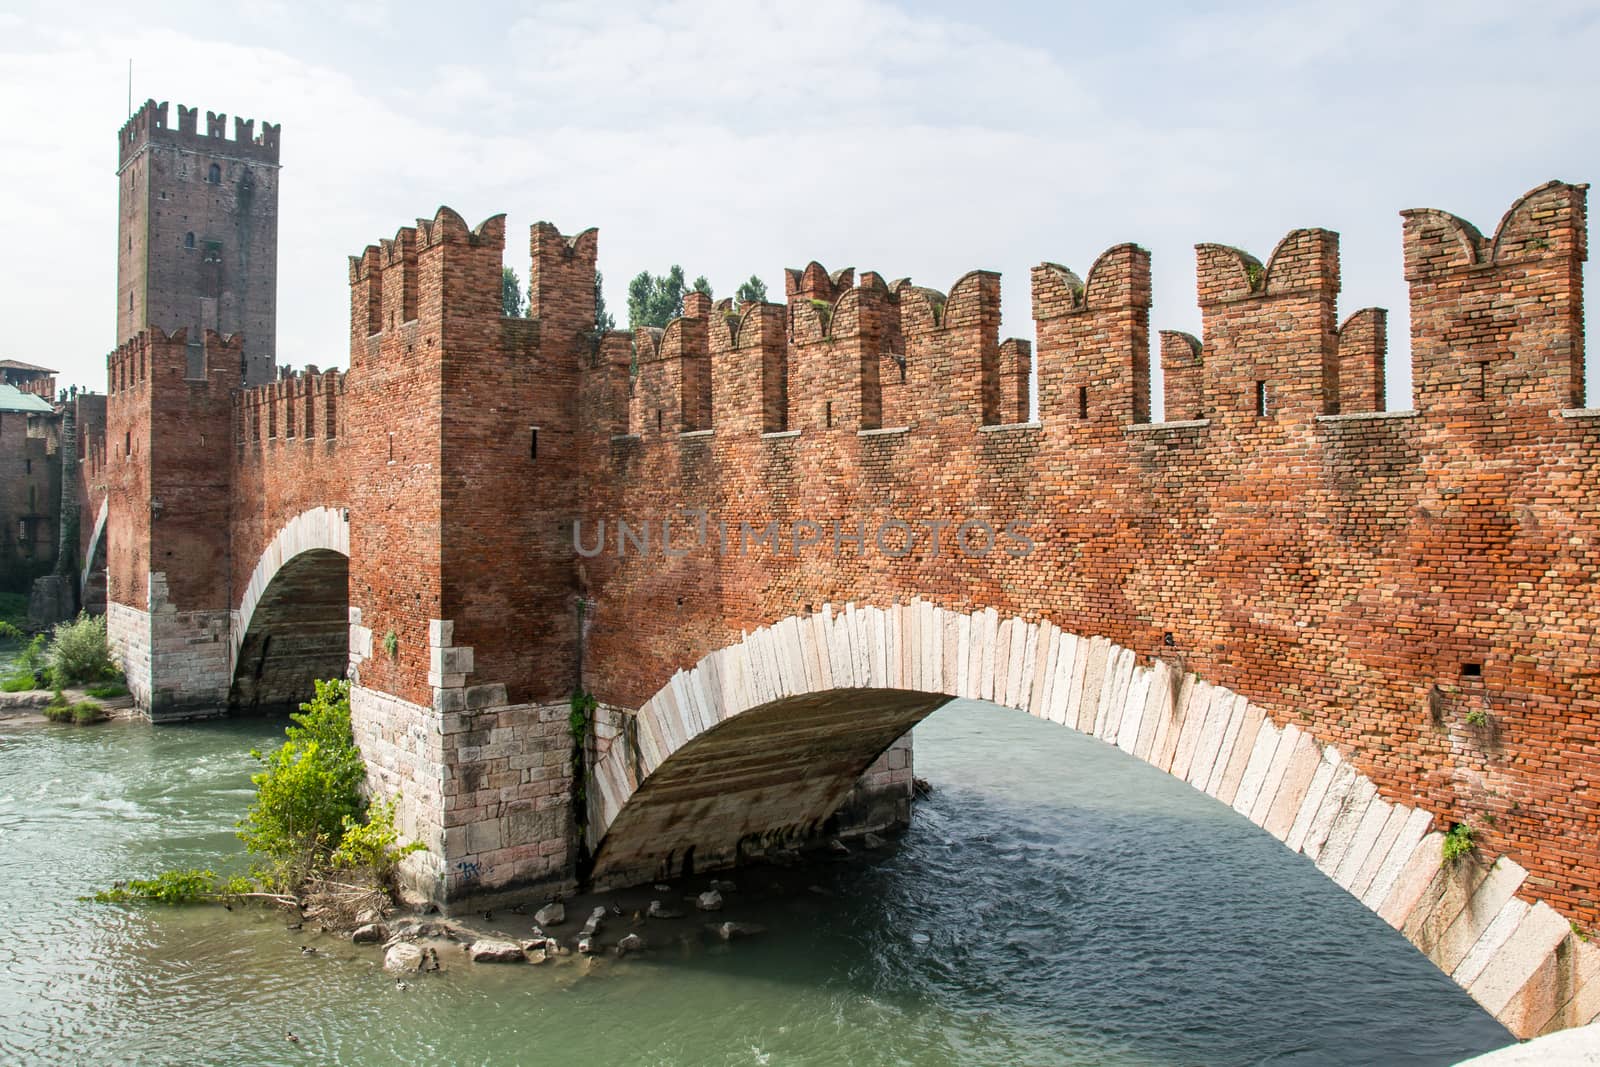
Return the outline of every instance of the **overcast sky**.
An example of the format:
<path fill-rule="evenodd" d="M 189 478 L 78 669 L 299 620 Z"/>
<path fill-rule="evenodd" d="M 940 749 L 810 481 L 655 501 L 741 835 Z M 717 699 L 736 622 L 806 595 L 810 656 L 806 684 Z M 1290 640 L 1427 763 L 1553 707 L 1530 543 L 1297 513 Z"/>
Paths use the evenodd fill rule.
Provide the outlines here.
<path fill-rule="evenodd" d="M 898 3 L 858 0 L 767 3 L 523 3 L 490 13 L 437 3 L 283 4 L 24 4 L 0 14 L 0 184 L 13 219 L 0 265 L 0 356 L 56 366 L 68 382 L 104 389 L 104 353 L 115 344 L 116 132 L 127 116 L 127 62 L 133 58 L 133 94 L 282 124 L 278 360 L 289 364 L 345 365 L 348 254 L 447 203 L 473 223 L 500 211 L 509 214 L 507 262 L 526 278 L 527 224 L 546 218 L 568 233 L 597 225 L 609 304 L 622 313 L 627 278 L 677 262 L 725 295 L 753 271 L 782 299 L 782 268 L 815 259 L 943 288 L 976 266 L 1003 271 L 1004 335 L 1031 337 L 1027 268 L 1048 259 L 1084 272 L 1103 248 L 1132 239 L 1153 251 L 1155 327 L 1197 330 L 1192 245 L 1205 240 L 1238 245 L 1264 259 L 1289 228 L 1322 225 L 1343 234 L 1343 315 L 1374 303 L 1391 309 L 1390 407 L 1408 406 L 1406 291 L 1401 277 L 1400 208 L 1444 207 L 1491 231 L 1515 196 L 1552 177 L 1581 183 L 1600 176 L 1600 13 L 1592 3 L 1256 3 L 1198 11 L 1195 5 Z"/>

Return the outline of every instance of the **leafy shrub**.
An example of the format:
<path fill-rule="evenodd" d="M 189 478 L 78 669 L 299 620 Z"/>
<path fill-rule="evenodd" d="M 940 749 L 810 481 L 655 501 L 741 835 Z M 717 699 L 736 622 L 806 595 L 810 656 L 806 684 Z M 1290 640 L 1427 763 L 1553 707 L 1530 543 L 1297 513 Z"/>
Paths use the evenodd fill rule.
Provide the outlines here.
<path fill-rule="evenodd" d="M 366 807 L 360 790 L 366 771 L 351 732 L 348 682 L 340 680 L 318 681 L 315 697 L 291 717 L 295 725 L 286 728 L 286 742 L 270 755 L 252 752 L 264 768 L 251 778 L 257 789 L 256 801 L 239 825 L 239 835 L 249 851 L 265 856 L 276 869 L 261 872 L 270 882 L 293 882 L 309 873 L 321 857 L 339 848 L 348 822 L 360 821 Z"/>
<path fill-rule="evenodd" d="M 71 710 L 72 720 L 75 724 L 84 725 L 101 722 L 108 718 L 102 706 L 93 700 L 83 700 L 74 705 Z"/>
<path fill-rule="evenodd" d="M 43 676 L 46 672 L 45 657 L 47 637 L 43 633 L 35 636 L 18 654 L 12 665 L 12 671 L 0 680 L 0 691 L 19 692 L 40 688 L 46 682 Z"/>
<path fill-rule="evenodd" d="M 56 626 L 44 655 L 45 665 L 54 683 L 58 686 L 97 681 L 115 676 L 117 669 L 111 657 L 108 644 L 105 617 L 80 613 L 76 620 Z"/>
<path fill-rule="evenodd" d="M 397 847 L 400 834 L 394 823 L 395 800 L 370 804 L 365 823 L 360 823 L 346 817 L 342 839 L 330 859 L 334 868 L 355 869 L 365 868 L 370 871 L 374 880 L 382 884 L 389 880 L 400 860 L 407 854 L 425 849 L 425 845 L 415 842 Z"/>
<path fill-rule="evenodd" d="M 19 669 L 0 680 L 0 691 L 7 692 L 25 692 L 36 688 L 37 680 L 33 672 Z"/>
<path fill-rule="evenodd" d="M 58 693 L 56 698 L 44 707 L 43 714 L 48 721 L 59 723 L 71 723 L 79 725 L 86 725 L 104 721 L 108 717 L 101 705 L 94 701 L 86 700 L 74 704 L 68 703 L 62 695 Z"/>
<path fill-rule="evenodd" d="M 189 904 L 226 898 L 253 891 L 254 885 L 247 879 L 236 877 L 221 880 L 212 870 L 193 868 L 163 872 L 152 879 L 133 879 L 115 884 L 111 889 L 98 892 L 88 899 L 102 903 L 157 903 L 169 905 Z"/>

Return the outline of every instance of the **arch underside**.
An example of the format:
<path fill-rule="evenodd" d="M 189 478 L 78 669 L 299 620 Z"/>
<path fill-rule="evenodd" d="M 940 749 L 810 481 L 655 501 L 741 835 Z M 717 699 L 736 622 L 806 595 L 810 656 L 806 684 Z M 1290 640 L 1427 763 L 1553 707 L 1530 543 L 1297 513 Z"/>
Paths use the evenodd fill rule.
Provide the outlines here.
<path fill-rule="evenodd" d="M 1101 637 L 1081 638 L 1049 623 L 1001 617 L 992 609 L 965 614 L 918 602 L 785 618 L 699 660 L 644 703 L 590 771 L 588 826 L 598 840 L 594 878 L 618 884 L 675 869 L 690 848 L 699 868 L 726 864 L 824 824 L 871 761 L 916 722 L 953 698 L 985 700 L 1090 734 L 1178 778 L 1237 812 L 1307 859 L 1404 936 L 1519 1038 L 1590 1022 L 1600 1016 L 1600 949 L 1577 935 L 1510 857 L 1478 856 L 1442 863 L 1443 834 L 1431 812 L 1384 798 L 1377 784 L 1297 722 L 1275 723 L 1271 715 L 1232 690 L 1177 672 L 1160 660 L 1141 666 L 1135 653 Z"/>
<path fill-rule="evenodd" d="M 103 613 L 105 609 L 106 573 L 106 549 L 105 532 L 109 515 L 109 496 L 101 502 L 79 576 L 79 603 L 83 610 L 93 613 Z"/>
<path fill-rule="evenodd" d="M 289 559 L 277 570 L 256 603 L 239 644 L 229 697 L 230 710 L 244 712 L 275 712 L 293 709 L 312 695 L 315 679 L 344 677 L 348 663 L 348 557 L 332 549 L 310 549 Z"/>
<path fill-rule="evenodd" d="M 864 772 L 886 749 L 926 716 L 952 699 L 945 695 L 907 691 L 846 689 L 785 699 L 755 708 L 689 741 L 641 785 L 611 825 L 596 856 L 596 872 L 617 883 L 676 876 L 687 868 L 727 865 L 742 855 L 814 836 L 846 802 Z"/>

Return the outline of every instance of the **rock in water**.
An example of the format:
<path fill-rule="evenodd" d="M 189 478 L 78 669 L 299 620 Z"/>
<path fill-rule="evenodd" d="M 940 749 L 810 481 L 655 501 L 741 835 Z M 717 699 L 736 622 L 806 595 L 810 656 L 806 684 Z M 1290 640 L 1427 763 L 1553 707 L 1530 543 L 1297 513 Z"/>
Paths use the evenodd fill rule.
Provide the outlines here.
<path fill-rule="evenodd" d="M 874 850 L 882 848 L 886 844 L 885 840 L 873 833 L 869 832 L 863 835 L 862 842 L 865 848 Z"/>
<path fill-rule="evenodd" d="M 664 907 L 660 900 L 652 900 L 646 912 L 647 917 L 655 919 L 678 919 L 683 917 L 683 912 Z"/>
<path fill-rule="evenodd" d="M 723 941 L 730 941 L 738 938 L 749 937 L 765 932 L 765 928 L 759 924 L 735 922 L 731 921 L 713 925 L 712 928 Z"/>
<path fill-rule="evenodd" d="M 542 964 L 547 961 L 549 954 L 546 950 L 546 941 L 542 938 L 522 942 L 522 949 L 527 962 L 531 964 Z"/>
<path fill-rule="evenodd" d="M 828 847 L 833 854 L 840 856 L 847 856 L 851 854 L 849 848 L 845 845 L 843 841 L 836 837 L 831 839 Z"/>
<path fill-rule="evenodd" d="M 703 911 L 716 911 L 722 909 L 723 901 L 722 894 L 713 888 L 700 894 L 696 899 L 696 907 Z"/>
<path fill-rule="evenodd" d="M 553 902 L 539 909 L 534 916 L 535 921 L 540 927 L 558 925 L 565 921 L 565 908 L 561 902 Z"/>
<path fill-rule="evenodd" d="M 515 942 L 485 939 L 473 942 L 469 950 L 472 960 L 476 963 L 500 963 L 525 962 L 525 957 L 522 946 Z"/>
<path fill-rule="evenodd" d="M 635 952 L 641 951 L 645 945 L 643 938 L 634 933 L 630 933 L 621 938 L 616 946 L 619 957 Z"/>
<path fill-rule="evenodd" d="M 390 947 L 386 952 L 383 965 L 385 971 L 394 974 L 414 973 L 421 970 L 424 959 L 424 950 L 413 942 L 398 942 Z"/>
<path fill-rule="evenodd" d="M 376 943 L 381 943 L 387 940 L 389 936 L 388 928 L 381 923 L 375 922 L 362 925 L 352 932 L 352 941 L 359 944 Z"/>

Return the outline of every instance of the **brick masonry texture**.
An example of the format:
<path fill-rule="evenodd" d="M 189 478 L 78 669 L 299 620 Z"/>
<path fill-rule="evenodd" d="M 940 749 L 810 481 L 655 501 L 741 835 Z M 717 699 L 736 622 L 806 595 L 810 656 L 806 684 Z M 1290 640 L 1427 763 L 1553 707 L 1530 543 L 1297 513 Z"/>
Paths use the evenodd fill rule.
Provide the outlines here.
<path fill-rule="evenodd" d="M 1385 316 L 1375 308 L 1338 316 L 1338 235 L 1296 230 L 1264 261 L 1220 244 L 1196 248 L 1203 336 L 1159 335 L 1172 423 L 1150 425 L 1150 255 L 1133 244 L 1111 248 L 1084 275 L 1048 262 L 1033 271 L 1034 345 L 998 338 L 1000 277 L 975 270 L 945 292 L 812 264 L 787 275 L 785 305 L 688 300 L 685 315 L 660 332 L 592 334 L 596 232 L 565 236 L 543 222 L 530 231 L 532 320 L 498 316 L 503 218 L 472 228 L 447 208 L 351 259 L 351 370 L 303 373 L 241 392 L 223 371 L 240 342 L 206 334 L 201 380 L 186 377 L 187 338 L 146 329 L 111 356 L 106 471 L 111 602 L 139 612 L 236 613 L 268 546 L 295 517 L 318 507 L 348 511 L 349 657 L 376 782 L 402 791 L 445 893 L 570 871 L 570 820 L 564 698 L 579 681 L 615 712 L 604 760 L 616 760 L 630 709 L 657 708 L 681 671 L 793 621 L 855 613 L 941 612 L 914 649 L 959 618 L 996 620 L 983 696 L 1037 669 L 1041 632 L 1099 639 L 1080 688 L 1112 718 L 1076 723 L 1131 745 L 1298 848 L 1420 944 L 1520 1034 L 1600 1012 L 1591 950 L 1553 920 L 1600 924 L 1596 716 L 1597 412 L 1580 409 L 1586 187 L 1551 182 L 1518 199 L 1491 237 L 1440 211 L 1404 213 L 1417 410 L 1381 413 Z M 795 740 L 839 710 L 821 691 L 792 689 L 745 712 Z M 1133 685 L 1159 692 L 1152 671 L 1186 677 L 1182 726 L 1146 737 Z M 1438 834 L 1464 820 L 1506 874 L 1472 881 L 1473 864 L 1439 870 Z M 854 754 L 868 761 L 930 705 L 888 698 Z M 162 682 L 170 649 L 149 639 L 150 694 L 185 691 Z M 668 748 L 720 760 L 728 753 L 686 731 Z M 1040 383 L 1034 423 L 1021 396 L 1030 367 Z M 606 825 L 650 820 L 619 801 Z M 924 673 L 904 693 L 949 695 Z"/>
<path fill-rule="evenodd" d="M 142 105 L 119 132 L 118 340 L 128 340 L 149 324 L 170 332 L 183 327 L 196 340 L 208 329 L 226 334 L 241 333 L 247 341 L 234 377 L 256 385 L 275 376 L 277 220 L 280 126 L 264 123 L 256 136 L 253 120 L 235 119 L 232 138 L 227 135 L 227 116 L 207 111 L 205 131 L 198 129 L 198 109 L 177 105 L 177 126 L 169 125 L 168 105 L 151 100 Z"/>

